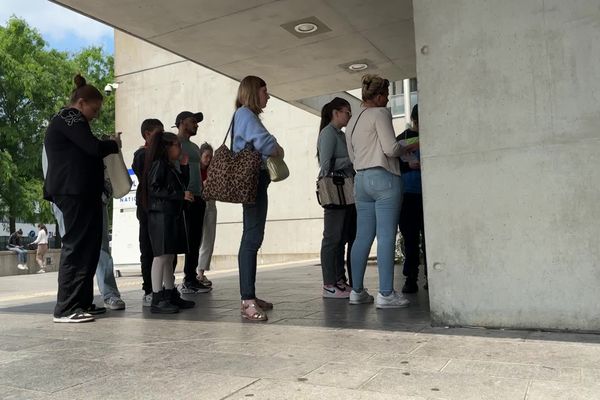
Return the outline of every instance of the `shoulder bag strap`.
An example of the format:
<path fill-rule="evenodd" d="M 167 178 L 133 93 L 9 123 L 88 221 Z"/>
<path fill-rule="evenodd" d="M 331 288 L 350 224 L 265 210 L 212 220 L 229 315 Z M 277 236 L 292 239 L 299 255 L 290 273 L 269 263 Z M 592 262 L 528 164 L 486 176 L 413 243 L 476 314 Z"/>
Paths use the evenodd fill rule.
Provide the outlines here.
<path fill-rule="evenodd" d="M 367 109 L 366 107 L 359 115 L 351 131 L 350 137 L 351 145 L 354 152 L 354 147 L 352 141 L 353 136 L 354 132 L 355 129 L 357 125 L 359 120 L 362 115 Z"/>
<path fill-rule="evenodd" d="M 230 132 L 231 132 L 231 146 L 230 150 L 233 150 L 233 137 L 234 133 L 233 132 L 234 127 L 235 111 L 225 136 L 222 144 L 226 144 L 225 143 Z"/>

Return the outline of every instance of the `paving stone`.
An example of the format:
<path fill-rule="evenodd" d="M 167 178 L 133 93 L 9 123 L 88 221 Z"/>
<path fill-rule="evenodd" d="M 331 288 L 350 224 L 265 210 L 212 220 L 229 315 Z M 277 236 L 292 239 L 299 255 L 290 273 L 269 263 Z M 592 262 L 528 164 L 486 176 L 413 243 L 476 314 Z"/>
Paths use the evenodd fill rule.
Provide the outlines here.
<path fill-rule="evenodd" d="M 371 380 L 361 387 L 361 389 L 387 393 L 391 395 L 420 396 L 430 398 L 465 400 L 508 400 L 523 399 L 529 382 L 525 380 L 488 377 L 480 377 L 468 375 L 460 375 L 437 373 L 414 372 L 409 374 L 401 370 L 385 368 Z"/>
<path fill-rule="evenodd" d="M 528 379 L 554 381 L 573 382 L 577 383 L 581 381 L 581 368 L 572 368 L 552 367 L 541 365 L 526 365 L 522 364 L 464 360 L 451 360 L 447 366 L 443 369 L 443 373 L 468 375 Z"/>
<path fill-rule="evenodd" d="M 533 381 L 528 389 L 527 400 L 600 400 L 600 384 L 591 383 L 573 384 L 561 382 Z"/>

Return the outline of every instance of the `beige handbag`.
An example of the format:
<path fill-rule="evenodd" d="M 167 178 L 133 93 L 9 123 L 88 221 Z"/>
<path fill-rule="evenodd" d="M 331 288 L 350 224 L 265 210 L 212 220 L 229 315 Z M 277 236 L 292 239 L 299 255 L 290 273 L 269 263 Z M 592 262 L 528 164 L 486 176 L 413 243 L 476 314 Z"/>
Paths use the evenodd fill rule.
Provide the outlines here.
<path fill-rule="evenodd" d="M 132 186 L 132 181 L 130 177 L 121 152 L 120 150 L 119 153 L 106 155 L 103 160 L 108 178 L 112 187 L 113 198 L 118 199 L 128 194 Z"/>
<path fill-rule="evenodd" d="M 289 170 L 286 164 L 282 158 L 278 157 L 268 157 L 266 162 L 266 166 L 271 180 L 272 182 L 276 182 L 281 181 L 285 179 L 289 176 Z"/>

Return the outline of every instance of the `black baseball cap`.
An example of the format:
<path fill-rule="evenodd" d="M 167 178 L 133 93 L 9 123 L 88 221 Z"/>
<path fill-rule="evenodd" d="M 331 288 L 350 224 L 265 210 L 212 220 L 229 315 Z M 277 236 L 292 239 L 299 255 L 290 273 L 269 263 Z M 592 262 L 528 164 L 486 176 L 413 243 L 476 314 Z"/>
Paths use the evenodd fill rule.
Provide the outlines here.
<path fill-rule="evenodd" d="M 196 118 L 195 119 L 198 123 L 202 121 L 203 119 L 203 113 L 201 112 L 193 113 L 189 111 L 183 111 L 178 114 L 176 118 L 174 127 L 178 127 L 181 122 L 186 119 L 192 117 Z"/>

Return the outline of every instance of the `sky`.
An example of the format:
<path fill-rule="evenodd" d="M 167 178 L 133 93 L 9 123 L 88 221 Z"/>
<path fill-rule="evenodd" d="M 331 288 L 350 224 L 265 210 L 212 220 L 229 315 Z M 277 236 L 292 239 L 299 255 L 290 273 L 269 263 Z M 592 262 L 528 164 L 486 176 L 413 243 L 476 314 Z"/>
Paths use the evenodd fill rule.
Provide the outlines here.
<path fill-rule="evenodd" d="M 8 19 L 13 15 L 23 19 L 32 27 L 37 29 L 51 48 L 63 51 L 75 52 L 85 47 L 92 46 L 101 46 L 107 54 L 114 54 L 113 28 L 45 0 L 0 0 L 0 25 L 5 26 Z"/>

